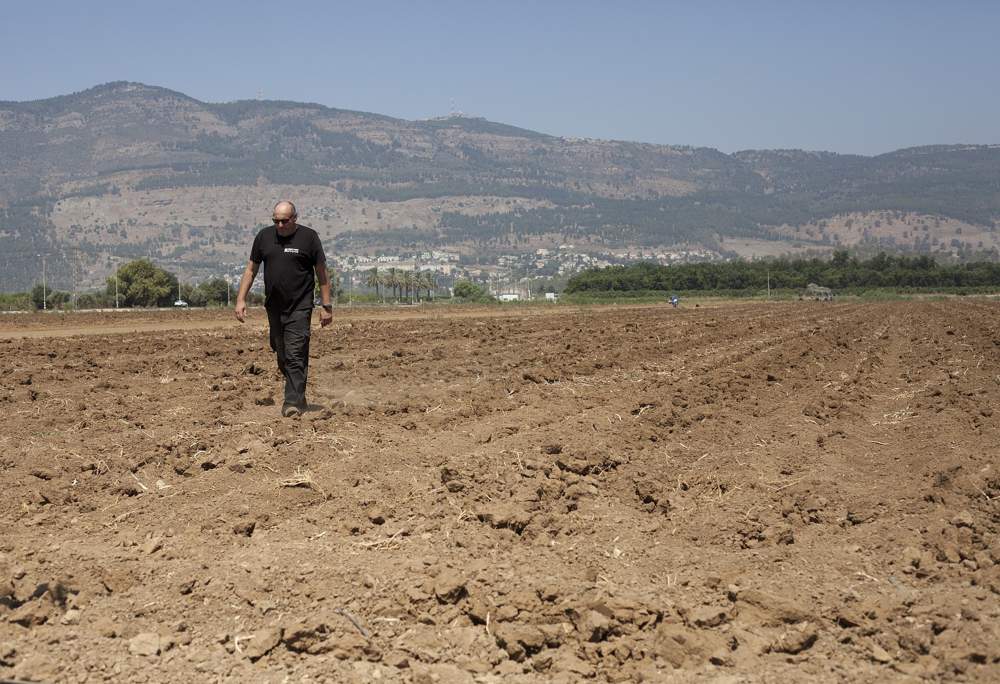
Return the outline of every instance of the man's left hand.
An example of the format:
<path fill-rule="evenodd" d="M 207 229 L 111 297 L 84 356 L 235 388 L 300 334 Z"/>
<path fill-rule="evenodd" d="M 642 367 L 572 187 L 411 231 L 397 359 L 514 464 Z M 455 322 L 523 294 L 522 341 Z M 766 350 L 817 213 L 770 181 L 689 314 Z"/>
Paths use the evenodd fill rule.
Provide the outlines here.
<path fill-rule="evenodd" d="M 333 316 L 332 312 L 326 310 L 321 308 L 320 311 L 320 319 L 321 327 L 325 327 L 332 323 Z"/>

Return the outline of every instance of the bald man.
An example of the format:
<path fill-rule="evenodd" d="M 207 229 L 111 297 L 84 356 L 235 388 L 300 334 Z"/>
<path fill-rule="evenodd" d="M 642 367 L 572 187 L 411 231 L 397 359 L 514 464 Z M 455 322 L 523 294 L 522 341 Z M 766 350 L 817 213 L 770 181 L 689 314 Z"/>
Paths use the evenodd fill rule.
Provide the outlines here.
<path fill-rule="evenodd" d="M 285 380 L 282 416 L 297 417 L 305 410 L 309 353 L 310 327 L 314 298 L 315 278 L 319 281 L 321 302 L 320 323 L 323 328 L 332 322 L 331 291 L 325 256 L 318 234 L 309 227 L 297 224 L 297 210 L 290 201 L 280 201 L 273 208 L 272 225 L 263 229 L 255 236 L 248 262 L 242 277 L 236 301 L 235 314 L 240 323 L 246 319 L 246 297 L 261 265 L 264 264 L 265 293 L 265 308 L 268 317 L 270 344 Z"/>

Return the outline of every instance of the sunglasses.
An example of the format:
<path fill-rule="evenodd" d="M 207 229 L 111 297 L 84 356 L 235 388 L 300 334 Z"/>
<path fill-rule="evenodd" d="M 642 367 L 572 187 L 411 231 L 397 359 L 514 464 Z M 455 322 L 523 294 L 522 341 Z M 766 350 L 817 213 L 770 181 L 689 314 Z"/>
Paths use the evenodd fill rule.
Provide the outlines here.
<path fill-rule="evenodd" d="M 273 223 L 276 225 L 282 225 L 293 222 L 296 217 L 292 217 L 287 219 L 283 219 L 273 218 Z"/>

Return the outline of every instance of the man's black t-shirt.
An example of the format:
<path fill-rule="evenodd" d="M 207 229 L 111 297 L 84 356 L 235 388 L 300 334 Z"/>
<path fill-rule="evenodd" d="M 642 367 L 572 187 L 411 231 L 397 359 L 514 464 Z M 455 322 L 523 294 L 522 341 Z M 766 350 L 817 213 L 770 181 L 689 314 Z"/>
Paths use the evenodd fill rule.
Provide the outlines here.
<path fill-rule="evenodd" d="M 264 263 L 265 307 L 271 311 L 285 313 L 312 308 L 314 296 L 314 266 L 326 263 L 326 258 L 318 235 L 313 229 L 299 224 L 294 233 L 288 236 L 279 235 L 275 226 L 264 228 L 255 237 L 249 259 L 258 264 Z"/>

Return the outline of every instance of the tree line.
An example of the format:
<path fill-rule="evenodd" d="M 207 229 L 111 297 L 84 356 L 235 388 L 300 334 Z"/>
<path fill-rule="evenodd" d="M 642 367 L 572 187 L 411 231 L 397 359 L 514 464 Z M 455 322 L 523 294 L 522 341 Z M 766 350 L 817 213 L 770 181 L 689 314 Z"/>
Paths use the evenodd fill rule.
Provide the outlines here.
<path fill-rule="evenodd" d="M 433 298 L 433 294 L 437 287 L 437 280 L 435 274 L 429 271 L 417 272 L 392 268 L 387 269 L 384 273 L 379 273 L 378 268 L 375 267 L 365 272 L 364 282 L 365 286 L 374 289 L 377 296 L 381 301 L 385 301 L 387 292 L 391 290 L 393 299 L 398 302 L 401 298 L 410 301 L 420 301 L 421 292 L 425 293 L 427 299 Z"/>
<path fill-rule="evenodd" d="M 189 306 L 222 306 L 235 302 L 236 290 L 224 278 L 213 278 L 194 285 L 179 283 L 176 275 L 143 258 L 131 261 L 123 265 L 107 278 L 104 290 L 77 294 L 50 288 L 38 283 L 30 292 L 0 293 L 0 310 L 52 310 L 149 307 L 170 307 L 179 299 Z M 374 290 L 379 300 L 418 302 L 422 299 L 432 299 L 438 288 L 437 275 L 428 271 L 416 272 L 392 267 L 381 271 L 376 267 L 366 272 L 363 281 L 365 286 Z M 486 301 L 492 299 L 483 289 L 466 281 L 459 281 L 455 289 L 455 298 L 466 301 Z M 338 279 L 333 278 L 334 296 L 340 301 L 345 294 Z M 263 305 L 263 295 L 251 292 L 248 296 L 248 304 Z"/>
<path fill-rule="evenodd" d="M 177 276 L 144 258 L 131 261 L 120 266 L 107 280 L 103 291 L 91 291 L 77 294 L 37 284 L 28 292 L 0 294 L 0 308 L 5 310 L 122 308 L 143 307 L 171 307 L 179 299 L 192 306 L 213 306 L 226 305 L 235 300 L 236 290 L 222 277 L 213 278 L 194 285 L 179 283 Z M 262 303 L 261 296 L 251 292 L 250 303 Z"/>
<path fill-rule="evenodd" d="M 779 259 L 749 262 L 743 261 L 716 262 L 663 266 L 649 262 L 587 270 L 574 276 L 567 282 L 566 293 L 622 291 L 740 291 L 772 289 L 804 289 L 810 282 L 835 289 L 866 288 L 971 288 L 1000 287 L 1000 263 L 976 262 L 948 265 L 939 264 L 930 256 L 896 256 L 880 253 L 865 261 L 853 257 L 845 250 L 837 250 L 831 259 Z"/>

